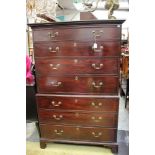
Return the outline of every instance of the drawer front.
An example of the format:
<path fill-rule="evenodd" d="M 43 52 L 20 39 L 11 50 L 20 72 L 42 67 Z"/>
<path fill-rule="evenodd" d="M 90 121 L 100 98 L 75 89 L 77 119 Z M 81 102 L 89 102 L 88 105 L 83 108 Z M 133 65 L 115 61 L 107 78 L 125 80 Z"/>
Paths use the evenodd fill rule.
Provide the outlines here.
<path fill-rule="evenodd" d="M 117 129 L 109 128 L 91 127 L 87 127 L 71 126 L 54 125 L 46 124 L 42 124 L 40 125 L 41 133 L 41 137 L 43 138 L 55 140 L 74 140 L 96 142 L 116 142 L 116 139 Z"/>
<path fill-rule="evenodd" d="M 117 58 L 95 58 L 79 59 L 77 58 L 73 59 L 68 58 L 65 58 L 61 59 L 36 59 L 35 61 L 36 67 L 36 71 L 37 75 L 44 75 L 49 76 L 55 74 L 118 74 L 118 62 L 119 62 Z"/>
<path fill-rule="evenodd" d="M 39 93 L 63 93 L 68 94 L 66 93 L 74 94 L 78 94 L 76 93 L 83 94 L 108 94 L 117 95 L 118 93 L 118 77 L 116 76 L 101 76 L 103 77 L 96 76 L 98 77 L 92 76 L 85 77 L 79 76 L 70 76 L 66 77 L 58 76 L 55 76 L 51 77 L 37 77 L 37 88 Z"/>
<path fill-rule="evenodd" d="M 67 97 L 49 96 L 38 96 L 36 97 L 37 101 L 38 107 L 44 109 L 49 109 L 66 110 L 85 110 L 92 111 L 113 112 L 118 112 L 119 99 L 117 98 L 102 98 L 84 97 Z"/>
<path fill-rule="evenodd" d="M 94 43 L 95 42 L 79 42 L 67 41 L 65 42 L 45 42 L 35 43 L 34 46 L 34 51 L 35 57 L 41 57 L 66 56 L 120 56 L 120 41 L 113 41 L 109 42 L 103 41 L 97 42 L 97 46 L 98 46 L 96 49 L 92 48 Z"/>
<path fill-rule="evenodd" d="M 73 28 L 75 27 L 69 28 L 65 27 L 57 28 L 49 28 L 35 29 L 33 32 L 33 40 L 34 42 L 43 41 L 55 41 L 60 40 L 64 41 L 66 40 L 83 41 L 94 41 L 96 37 L 96 40 L 120 40 L 121 29 L 116 25 L 109 27 L 103 25 L 102 27 L 83 27 Z"/>
<path fill-rule="evenodd" d="M 102 113 L 92 112 L 79 112 L 75 111 L 71 112 L 60 111 L 48 110 L 39 110 L 39 121 L 42 123 L 54 123 L 63 124 L 86 125 L 91 125 L 96 126 L 98 125 L 106 127 L 117 127 L 117 114 L 115 113 L 106 113 L 100 112 Z"/>

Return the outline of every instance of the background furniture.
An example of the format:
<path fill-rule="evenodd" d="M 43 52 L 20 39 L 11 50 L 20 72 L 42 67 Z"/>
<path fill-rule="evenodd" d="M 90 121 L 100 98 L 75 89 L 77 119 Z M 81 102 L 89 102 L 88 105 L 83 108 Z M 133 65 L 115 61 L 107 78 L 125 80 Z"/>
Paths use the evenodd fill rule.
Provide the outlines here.
<path fill-rule="evenodd" d="M 80 20 L 92 20 L 97 19 L 91 12 L 80 12 Z"/>
<path fill-rule="evenodd" d="M 26 120 L 27 122 L 36 121 L 34 122 L 38 121 L 37 114 L 37 109 L 35 95 L 36 94 L 35 85 L 27 85 L 26 88 Z"/>
<path fill-rule="evenodd" d="M 128 40 L 122 42 L 121 57 L 121 65 L 120 80 L 120 95 L 125 97 L 125 107 L 126 109 L 128 102 L 129 104 L 129 55 L 128 44 Z"/>
<path fill-rule="evenodd" d="M 99 20 L 97 21 L 88 21 L 66 22 L 51 23 L 29 24 L 31 26 L 33 33 L 33 40 L 36 70 L 37 92 L 36 96 L 38 109 L 39 123 L 41 136 L 40 141 L 40 147 L 45 148 L 47 142 L 72 143 L 79 144 L 100 145 L 110 147 L 114 153 L 118 151 L 117 138 L 118 113 L 119 101 L 118 91 L 119 87 L 119 76 L 121 36 L 121 24 L 125 21 L 121 20 Z"/>

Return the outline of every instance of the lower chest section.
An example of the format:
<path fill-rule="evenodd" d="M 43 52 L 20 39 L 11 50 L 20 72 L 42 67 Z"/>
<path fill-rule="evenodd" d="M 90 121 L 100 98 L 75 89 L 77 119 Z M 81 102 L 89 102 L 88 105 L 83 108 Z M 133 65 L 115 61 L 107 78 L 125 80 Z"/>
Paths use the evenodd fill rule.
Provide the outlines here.
<path fill-rule="evenodd" d="M 67 140 L 78 141 L 80 140 L 88 142 L 115 142 L 117 133 L 118 111 L 119 101 L 117 97 L 110 98 L 110 97 L 91 96 L 85 95 L 86 96 L 73 95 L 69 96 L 65 95 L 61 96 L 62 95 L 45 95 L 37 94 L 38 113 L 40 125 L 41 137 L 46 139 L 61 140 Z"/>
<path fill-rule="evenodd" d="M 45 124 L 41 124 L 40 126 L 41 132 L 41 136 L 46 139 L 59 140 L 63 140 L 82 141 L 100 142 L 115 142 L 116 138 L 116 134 L 117 130 L 113 128 L 94 127 L 86 127 L 78 126 L 60 125 L 55 125 Z"/>

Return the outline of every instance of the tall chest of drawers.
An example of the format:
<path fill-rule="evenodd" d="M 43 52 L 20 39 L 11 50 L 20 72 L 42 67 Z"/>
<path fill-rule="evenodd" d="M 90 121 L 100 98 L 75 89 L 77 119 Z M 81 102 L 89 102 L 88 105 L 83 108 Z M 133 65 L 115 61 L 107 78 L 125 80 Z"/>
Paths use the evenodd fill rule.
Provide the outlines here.
<path fill-rule="evenodd" d="M 33 33 L 33 41 L 35 61 L 37 90 L 36 97 L 39 122 L 40 136 L 40 147 L 45 149 L 46 143 L 50 142 L 69 143 L 80 144 L 99 145 L 111 148 L 113 152 L 117 152 L 118 148 L 117 141 L 118 111 L 119 103 L 118 91 L 119 87 L 120 53 L 121 39 L 121 24 L 125 21 L 121 20 L 100 20 L 96 21 L 88 21 L 66 22 L 51 23 L 29 24 L 31 26 Z"/>

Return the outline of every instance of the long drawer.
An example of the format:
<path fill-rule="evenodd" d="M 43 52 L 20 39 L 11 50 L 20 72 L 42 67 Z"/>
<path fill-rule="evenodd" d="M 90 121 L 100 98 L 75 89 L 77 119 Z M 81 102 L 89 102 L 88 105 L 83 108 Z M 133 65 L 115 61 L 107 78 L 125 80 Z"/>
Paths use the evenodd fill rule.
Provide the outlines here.
<path fill-rule="evenodd" d="M 117 127 L 117 113 L 107 113 L 99 112 L 84 112 L 66 111 L 68 112 L 64 111 L 48 110 L 41 110 L 41 108 L 38 112 L 39 116 L 39 121 L 42 123 L 51 123 L 66 124 L 83 125 L 91 125 L 95 126 L 95 125 L 107 127 Z"/>
<path fill-rule="evenodd" d="M 48 41 L 50 42 L 40 42 L 34 43 L 34 51 L 35 57 L 41 57 L 66 56 L 70 57 L 73 56 L 120 56 L 120 41 L 103 41 L 97 42 L 97 48 L 92 48 L 94 44 L 94 42 L 93 41 L 87 42 L 66 41 L 64 42 L 61 41 L 57 42 L 52 41 L 54 42 Z"/>
<path fill-rule="evenodd" d="M 102 27 L 77 27 L 79 28 L 71 27 L 73 28 L 66 27 L 56 28 L 58 27 L 48 28 L 37 29 L 33 31 L 33 40 L 34 42 L 43 41 L 55 41 L 59 40 L 63 41 L 67 40 L 80 41 L 91 41 L 96 39 L 97 40 L 120 40 L 120 35 L 121 31 L 120 27 L 117 27 L 117 25 L 115 25 L 107 27 L 103 25 Z"/>
<path fill-rule="evenodd" d="M 118 76 L 94 76 L 90 75 L 86 76 L 79 75 L 81 76 L 53 76 L 49 77 L 43 76 L 38 76 L 37 79 L 37 89 L 39 93 L 53 93 L 78 94 L 108 94 L 117 95 L 118 93 Z"/>
<path fill-rule="evenodd" d="M 94 74 L 118 74 L 118 67 L 119 63 L 118 58 L 83 58 L 85 59 L 79 58 L 66 58 L 60 59 L 60 58 L 58 59 L 37 59 L 35 60 L 37 75 L 44 75 L 49 76 L 55 74 Z"/>
<path fill-rule="evenodd" d="M 77 140 L 82 141 L 99 142 L 116 142 L 117 129 L 113 128 L 109 128 L 93 127 L 89 127 L 71 126 L 54 125 L 46 124 L 40 124 L 41 133 L 41 137 L 46 139 L 59 140 Z"/>
<path fill-rule="evenodd" d="M 54 96 L 38 95 L 36 96 L 37 102 L 37 104 L 39 108 L 44 109 L 48 109 L 65 110 L 84 110 L 88 111 L 107 112 L 118 112 L 119 99 L 117 98 L 106 98 L 88 97 L 90 96 L 85 97 L 81 97 L 77 96 L 73 97 L 59 96 Z"/>

